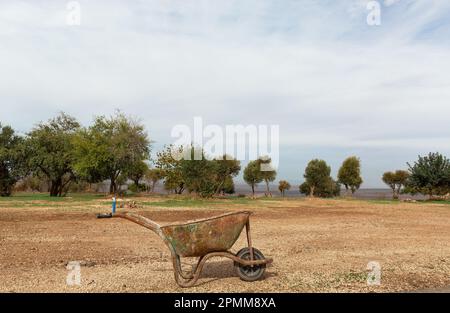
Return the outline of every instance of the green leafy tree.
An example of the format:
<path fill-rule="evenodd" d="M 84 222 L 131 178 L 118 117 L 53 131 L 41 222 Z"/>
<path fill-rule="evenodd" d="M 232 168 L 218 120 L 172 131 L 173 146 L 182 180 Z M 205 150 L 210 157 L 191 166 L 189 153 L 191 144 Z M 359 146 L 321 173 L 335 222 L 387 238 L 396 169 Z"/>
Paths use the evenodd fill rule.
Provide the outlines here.
<path fill-rule="evenodd" d="M 286 190 L 290 190 L 291 186 L 290 183 L 285 180 L 281 180 L 280 182 L 279 180 L 279 184 L 278 188 L 280 192 L 283 197 L 285 196 L 285 192 Z"/>
<path fill-rule="evenodd" d="M 331 169 L 324 160 L 314 159 L 309 162 L 305 170 L 304 177 L 306 181 L 306 185 L 309 189 L 309 194 L 312 198 L 315 194 L 316 189 L 320 188 L 329 183 Z"/>
<path fill-rule="evenodd" d="M 250 161 L 244 170 L 244 174 L 243 177 L 245 182 L 250 186 L 251 186 L 252 191 L 252 195 L 254 198 L 255 192 L 255 188 L 257 184 L 262 182 L 264 178 L 261 174 L 260 167 L 260 162 L 257 160 L 253 161 Z"/>
<path fill-rule="evenodd" d="M 235 192 L 235 187 L 233 179 L 231 175 L 226 178 L 224 183 L 221 188 L 220 192 L 221 192 L 225 194 L 234 194 Z"/>
<path fill-rule="evenodd" d="M 183 179 L 189 192 L 194 192 L 203 197 L 211 197 L 217 190 L 217 173 L 219 164 L 213 160 L 209 160 L 202 148 L 191 146 L 190 148 L 191 158 L 183 158 L 180 163 L 181 170 Z M 196 155 L 201 157 L 196 158 L 194 156 Z"/>
<path fill-rule="evenodd" d="M 330 177 L 329 177 L 324 181 L 322 182 L 314 188 L 314 196 L 323 198 L 327 198 L 339 196 L 341 187 L 339 183 Z M 306 182 L 305 182 L 299 186 L 299 192 L 306 195 L 310 194 L 311 190 L 311 186 Z"/>
<path fill-rule="evenodd" d="M 43 122 L 34 127 L 28 135 L 28 139 L 26 143 L 29 167 L 33 174 L 39 176 L 44 175 L 50 183 L 50 196 L 61 196 L 65 191 L 71 182 L 77 179 L 73 170 L 74 157 L 73 152 L 74 150 L 73 139 L 80 126 L 76 119 L 61 112 L 57 117 L 51 119 L 47 122 Z"/>
<path fill-rule="evenodd" d="M 257 160 L 259 162 L 260 170 L 260 174 L 262 178 L 266 185 L 266 196 L 272 196 L 271 191 L 270 193 L 269 183 L 274 181 L 276 178 L 277 173 L 273 167 L 271 163 L 271 159 L 268 157 L 262 157 Z"/>
<path fill-rule="evenodd" d="M 346 189 L 348 195 L 349 189 L 352 194 L 358 189 L 359 189 L 363 181 L 361 177 L 360 162 L 359 158 L 352 156 L 345 159 L 340 168 L 338 172 L 338 180 Z"/>
<path fill-rule="evenodd" d="M 309 162 L 305 170 L 304 179 L 305 177 L 305 182 L 299 186 L 299 191 L 304 194 L 311 196 L 326 197 L 332 197 L 340 195 L 340 184 L 336 181 L 330 176 L 331 169 L 324 160 L 314 159 Z"/>
<path fill-rule="evenodd" d="M 229 184 L 231 177 L 231 182 L 233 181 L 232 178 L 238 175 L 241 168 L 240 161 L 237 160 L 228 155 L 224 155 L 221 159 L 216 159 L 212 161 L 216 164 L 215 168 L 216 172 L 216 194 L 223 190 L 223 185 L 228 181 Z M 233 188 L 234 190 L 234 183 Z"/>
<path fill-rule="evenodd" d="M 98 182 L 106 179 L 110 179 L 110 193 L 116 193 L 118 189 L 118 179 L 134 167 L 139 167 L 141 162 L 149 158 L 150 150 L 150 141 L 143 125 L 119 112 L 109 118 L 102 116 L 95 118 L 93 125 L 79 132 L 75 139 L 75 163 L 74 167 L 77 173 L 85 179 L 91 182 Z"/>
<path fill-rule="evenodd" d="M 419 156 L 417 161 L 412 166 L 408 163 L 410 175 L 407 186 L 408 190 L 412 192 L 419 192 L 427 195 L 431 198 L 435 195 L 444 195 L 450 192 L 450 162 L 448 158 L 439 153 L 430 153 L 426 156 Z"/>
<path fill-rule="evenodd" d="M 164 173 L 164 189 L 172 191 L 177 194 L 182 194 L 185 188 L 185 183 L 182 172 L 181 167 L 181 162 L 184 156 L 184 148 L 180 146 L 169 145 L 165 146 L 163 150 L 158 152 L 155 166 Z"/>
<path fill-rule="evenodd" d="M 0 123 L 0 196 L 10 196 L 14 186 L 19 179 L 25 176 L 26 172 L 25 161 L 26 163 L 26 157 L 23 144 L 23 138 L 15 134 L 14 130 L 9 126 L 2 126 Z"/>
<path fill-rule="evenodd" d="M 389 186 L 392 189 L 393 193 L 393 199 L 398 199 L 403 187 L 407 184 L 409 176 L 409 172 L 401 170 L 398 170 L 394 172 L 385 172 L 382 177 L 383 182 Z"/>
<path fill-rule="evenodd" d="M 130 166 L 126 169 L 125 174 L 127 178 L 133 181 L 133 182 L 136 186 L 140 186 L 141 185 L 140 181 L 144 178 L 145 175 L 149 170 L 148 164 L 144 161 L 140 160 L 142 161 L 135 162 L 129 165 Z"/>

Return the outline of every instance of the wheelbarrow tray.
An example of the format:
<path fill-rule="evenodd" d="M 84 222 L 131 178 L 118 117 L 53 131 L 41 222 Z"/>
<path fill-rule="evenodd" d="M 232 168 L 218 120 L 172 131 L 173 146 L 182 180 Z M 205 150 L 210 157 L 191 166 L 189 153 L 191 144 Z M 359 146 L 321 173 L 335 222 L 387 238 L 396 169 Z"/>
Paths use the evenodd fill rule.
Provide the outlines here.
<path fill-rule="evenodd" d="M 199 219 L 194 221 L 183 223 L 177 223 L 161 226 L 161 233 L 165 236 L 167 241 L 171 244 L 177 255 L 184 257 L 199 257 L 212 252 L 227 251 L 233 246 L 249 219 L 251 212 L 245 211 L 240 211 L 203 219 Z"/>

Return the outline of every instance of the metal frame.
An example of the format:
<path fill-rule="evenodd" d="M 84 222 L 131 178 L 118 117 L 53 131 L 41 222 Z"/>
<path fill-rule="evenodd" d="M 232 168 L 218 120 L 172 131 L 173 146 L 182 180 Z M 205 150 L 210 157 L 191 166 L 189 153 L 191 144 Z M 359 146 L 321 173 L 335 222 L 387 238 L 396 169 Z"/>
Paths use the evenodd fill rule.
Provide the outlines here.
<path fill-rule="evenodd" d="M 204 265 L 209 258 L 216 257 L 225 257 L 245 266 L 252 266 L 271 263 L 274 261 L 270 258 L 266 258 L 262 260 L 254 260 L 254 256 L 250 230 L 250 221 L 248 220 L 245 224 L 248 247 L 250 251 L 250 260 L 245 260 L 236 256 L 236 255 L 229 251 L 217 251 L 208 253 L 199 257 L 197 264 L 193 270 L 187 273 L 184 273 L 181 267 L 181 259 L 171 244 L 161 230 L 161 226 L 149 219 L 137 214 L 124 212 L 125 213 L 116 213 L 107 217 L 117 217 L 126 219 L 149 229 L 157 234 L 164 242 L 171 252 L 172 262 L 174 270 L 174 276 L 175 280 L 180 287 L 190 287 L 194 285 L 199 278 Z"/>

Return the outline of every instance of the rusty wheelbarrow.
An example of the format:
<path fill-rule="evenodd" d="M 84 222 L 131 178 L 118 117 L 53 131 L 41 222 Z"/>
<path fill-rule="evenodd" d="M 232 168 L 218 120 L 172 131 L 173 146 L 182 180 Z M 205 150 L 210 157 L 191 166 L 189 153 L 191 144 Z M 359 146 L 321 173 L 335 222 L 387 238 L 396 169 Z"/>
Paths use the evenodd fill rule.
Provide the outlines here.
<path fill-rule="evenodd" d="M 240 278 L 245 281 L 255 281 L 259 279 L 263 276 L 267 264 L 273 261 L 271 258 L 265 258 L 263 254 L 257 249 L 253 247 L 250 232 L 250 224 L 249 219 L 252 212 L 246 211 L 240 211 L 203 219 L 182 223 L 175 223 L 162 226 L 147 218 L 137 214 L 124 212 L 119 213 L 100 214 L 96 216 L 100 218 L 111 217 L 117 217 L 124 218 L 152 230 L 162 239 L 169 249 L 171 253 L 175 279 L 178 285 L 182 287 L 191 287 L 197 282 L 205 262 L 212 257 L 226 257 L 233 260 L 235 271 Z M 245 225 L 246 231 L 248 247 L 243 248 L 235 254 L 229 251 L 239 237 Z M 199 257 L 197 264 L 190 272 L 184 272 L 181 267 L 181 257 Z"/>

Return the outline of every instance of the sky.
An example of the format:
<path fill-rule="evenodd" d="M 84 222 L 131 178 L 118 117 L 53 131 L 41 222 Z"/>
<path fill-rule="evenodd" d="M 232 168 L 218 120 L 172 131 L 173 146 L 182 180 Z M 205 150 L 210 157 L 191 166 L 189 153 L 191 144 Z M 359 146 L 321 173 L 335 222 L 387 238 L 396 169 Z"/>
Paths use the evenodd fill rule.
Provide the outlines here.
<path fill-rule="evenodd" d="M 303 171 L 309 160 L 317 157 L 328 161 L 334 176 L 343 160 L 352 154 L 361 158 L 364 188 L 384 187 L 380 177 L 385 171 L 405 168 L 420 155 L 435 151 L 450 155 L 450 0 L 380 0 L 380 26 L 369 26 L 367 0 L 156 0 L 150 1 L 116 0 L 76 1 L 80 14 L 80 25 L 69 25 L 66 19 L 75 12 L 68 0 L 12 1 L 0 0 L 0 121 L 25 134 L 38 122 L 47 120 L 62 111 L 74 116 L 84 125 L 89 125 L 95 115 L 111 115 L 118 109 L 141 120 L 153 142 L 154 153 L 177 139 L 171 137 L 172 127 L 181 124 L 193 126 L 194 117 L 201 117 L 206 125 L 279 125 L 279 163 L 277 180 L 286 179 L 295 185 L 303 180 Z"/>

